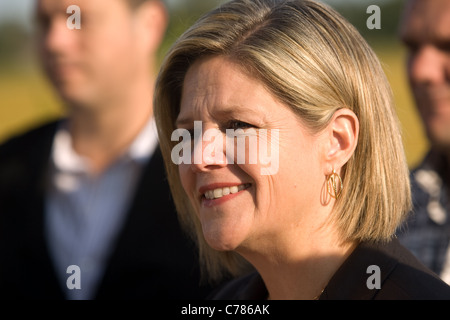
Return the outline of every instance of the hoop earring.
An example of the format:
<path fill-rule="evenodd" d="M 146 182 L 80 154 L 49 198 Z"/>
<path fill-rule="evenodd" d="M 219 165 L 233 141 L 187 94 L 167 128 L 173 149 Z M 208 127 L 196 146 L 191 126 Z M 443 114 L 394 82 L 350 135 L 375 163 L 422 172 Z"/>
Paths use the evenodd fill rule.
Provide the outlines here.
<path fill-rule="evenodd" d="M 327 191 L 329 195 L 333 198 L 338 199 L 343 189 L 343 183 L 341 178 L 339 174 L 333 169 L 333 172 L 331 173 L 327 179 Z M 333 191 L 335 192 L 333 194 L 332 190 Z"/>

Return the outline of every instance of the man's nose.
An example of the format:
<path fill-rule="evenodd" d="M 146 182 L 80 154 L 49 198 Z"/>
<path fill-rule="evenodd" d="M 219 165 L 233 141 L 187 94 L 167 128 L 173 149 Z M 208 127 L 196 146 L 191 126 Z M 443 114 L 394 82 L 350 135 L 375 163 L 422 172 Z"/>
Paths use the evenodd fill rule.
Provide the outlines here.
<path fill-rule="evenodd" d="M 58 53 L 63 52 L 69 50 L 74 50 L 74 43 L 77 31 L 78 30 L 72 30 L 67 27 L 66 20 L 64 17 L 58 17 L 51 20 L 46 30 L 44 30 L 43 37 L 43 45 L 46 52 L 53 53 Z"/>
<path fill-rule="evenodd" d="M 409 67 L 408 65 L 410 79 L 415 83 L 428 84 L 438 84 L 444 82 L 446 78 L 445 56 L 437 47 L 430 45 L 426 45 L 417 50 L 417 52 L 410 54 L 409 61 Z"/>

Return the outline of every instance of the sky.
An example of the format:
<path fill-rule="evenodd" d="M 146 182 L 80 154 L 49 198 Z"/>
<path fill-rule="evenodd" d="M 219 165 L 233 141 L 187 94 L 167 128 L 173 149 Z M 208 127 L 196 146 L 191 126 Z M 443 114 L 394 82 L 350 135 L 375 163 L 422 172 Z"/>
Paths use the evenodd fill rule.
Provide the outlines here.
<path fill-rule="evenodd" d="M 33 8 L 35 0 L 0 0 L 0 22 L 4 22 L 6 20 L 13 19 L 13 20 L 22 22 L 25 24 L 30 24 L 31 15 Z"/>
<path fill-rule="evenodd" d="M 32 14 L 36 0 L 0 0 L 0 23 L 11 19 L 17 22 L 23 23 L 27 26 L 31 25 Z M 185 0 L 166 0 L 170 6 L 180 1 L 187 1 Z"/>

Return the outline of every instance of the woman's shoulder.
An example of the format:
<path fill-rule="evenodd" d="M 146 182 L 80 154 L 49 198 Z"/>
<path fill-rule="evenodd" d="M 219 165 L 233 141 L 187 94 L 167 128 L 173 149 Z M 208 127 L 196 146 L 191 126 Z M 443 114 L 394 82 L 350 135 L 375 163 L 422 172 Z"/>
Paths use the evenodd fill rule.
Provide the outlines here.
<path fill-rule="evenodd" d="M 414 255 L 395 238 L 390 241 L 382 243 L 362 242 L 357 247 L 336 272 L 329 282 L 320 298 L 322 300 L 370 300 L 374 299 L 381 300 L 450 300 L 450 287 L 434 273 L 420 262 Z M 227 282 L 214 292 L 209 298 L 213 300 L 262 300 L 267 299 L 267 290 L 261 277 L 256 271 L 246 275 Z"/>
<path fill-rule="evenodd" d="M 420 262 L 410 251 L 400 244 L 399 240 L 395 238 L 390 241 L 381 243 L 362 242 L 341 266 L 334 275 L 327 286 L 321 299 L 363 299 L 400 300 L 450 299 L 450 287 L 434 273 Z"/>
<path fill-rule="evenodd" d="M 450 300 L 450 286 L 443 281 L 440 277 L 422 263 L 406 248 L 395 239 L 391 245 L 390 251 L 395 259 L 396 263 L 395 267 L 387 279 L 382 285 L 383 287 L 375 298 L 380 299 L 399 298 L 397 299 L 422 300 L 428 299 L 435 300 Z"/>

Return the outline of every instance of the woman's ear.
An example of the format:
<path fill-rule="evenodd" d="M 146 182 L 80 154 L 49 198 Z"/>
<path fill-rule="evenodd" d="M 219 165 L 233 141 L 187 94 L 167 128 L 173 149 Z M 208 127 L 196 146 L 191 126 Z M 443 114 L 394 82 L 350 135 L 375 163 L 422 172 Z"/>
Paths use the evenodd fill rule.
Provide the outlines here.
<path fill-rule="evenodd" d="M 330 171 L 325 174 L 330 174 L 333 169 L 337 171 L 350 159 L 354 152 L 358 143 L 359 127 L 359 122 L 358 118 L 354 112 L 347 108 L 341 108 L 335 112 L 329 124 L 326 129 L 327 144 L 327 148 L 325 151 L 325 161 L 327 165 L 326 171 Z"/>

